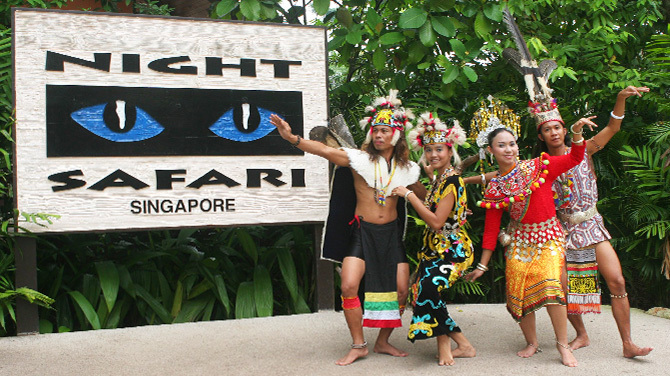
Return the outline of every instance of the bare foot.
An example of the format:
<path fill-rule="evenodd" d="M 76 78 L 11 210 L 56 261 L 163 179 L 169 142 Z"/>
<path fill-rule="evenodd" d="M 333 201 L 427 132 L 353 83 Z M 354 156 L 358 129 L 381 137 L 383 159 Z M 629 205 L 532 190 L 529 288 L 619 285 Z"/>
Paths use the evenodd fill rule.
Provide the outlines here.
<path fill-rule="evenodd" d="M 386 354 L 393 356 L 400 357 L 405 357 L 409 355 L 409 353 L 403 351 L 396 348 L 389 343 L 387 342 L 377 342 L 374 347 L 374 351 L 375 353 Z"/>
<path fill-rule="evenodd" d="M 652 347 L 647 347 L 641 348 L 631 342 L 627 343 L 624 343 L 623 352 L 623 356 L 627 358 L 633 358 L 637 356 L 645 356 L 649 354 L 653 349 Z"/>
<path fill-rule="evenodd" d="M 535 353 L 540 352 L 539 346 L 535 346 L 531 344 L 529 344 L 521 350 L 517 352 L 517 356 L 524 358 L 528 358 L 532 357 Z"/>
<path fill-rule="evenodd" d="M 441 366 L 451 366 L 455 364 L 455 362 L 451 354 L 443 356 L 444 355 L 440 354 L 438 356 L 438 365 Z"/>
<path fill-rule="evenodd" d="M 472 358 L 476 356 L 476 351 L 474 347 L 472 346 L 464 347 L 466 346 L 457 346 L 456 348 L 452 350 L 452 354 L 454 358 Z"/>
<path fill-rule="evenodd" d="M 580 348 L 589 346 L 590 345 L 590 341 L 587 335 L 583 335 L 585 336 L 578 336 L 569 343 L 569 346 L 572 350 L 576 350 Z"/>
<path fill-rule="evenodd" d="M 438 366 L 451 366 L 455 364 L 453 355 L 452 354 L 451 344 L 451 340 L 449 336 L 445 335 L 440 335 L 436 337 L 437 341 L 438 359 Z"/>
<path fill-rule="evenodd" d="M 364 357 L 368 355 L 368 351 L 367 347 L 365 348 L 352 348 L 346 356 L 342 358 L 335 362 L 335 364 L 342 366 L 348 365 L 352 363 L 358 359 Z"/>
<path fill-rule="evenodd" d="M 556 346 L 561 356 L 562 364 L 569 367 L 577 367 L 578 363 L 572 352 L 572 351 L 568 345 L 564 345 L 557 341 Z"/>

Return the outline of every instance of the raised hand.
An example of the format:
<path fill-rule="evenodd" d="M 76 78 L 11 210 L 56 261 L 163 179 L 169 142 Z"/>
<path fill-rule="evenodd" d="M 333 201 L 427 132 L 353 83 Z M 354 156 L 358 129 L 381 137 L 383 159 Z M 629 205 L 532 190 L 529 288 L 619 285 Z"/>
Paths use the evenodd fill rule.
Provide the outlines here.
<path fill-rule="evenodd" d="M 642 87 L 628 86 L 619 92 L 618 95 L 619 96 L 625 99 L 626 98 L 636 95 L 636 96 L 641 97 L 643 93 L 647 93 L 651 90 L 647 87 Z"/>
<path fill-rule="evenodd" d="M 294 135 L 293 137 L 291 126 L 283 119 L 275 114 L 270 114 L 270 121 L 278 130 L 281 137 L 286 140 L 293 141 Z"/>
<path fill-rule="evenodd" d="M 582 130 L 585 125 L 587 125 L 592 132 L 594 127 L 598 127 L 598 125 L 591 120 L 595 118 L 598 116 L 589 116 L 591 117 L 582 118 L 575 122 L 570 128 L 574 135 L 575 134 L 581 134 Z"/>

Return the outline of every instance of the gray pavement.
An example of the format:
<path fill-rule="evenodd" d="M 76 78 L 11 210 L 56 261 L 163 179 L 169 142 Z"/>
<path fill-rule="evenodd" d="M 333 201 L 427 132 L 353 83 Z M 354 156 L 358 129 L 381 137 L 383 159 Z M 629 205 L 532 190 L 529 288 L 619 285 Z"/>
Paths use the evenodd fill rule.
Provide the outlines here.
<path fill-rule="evenodd" d="M 544 309 L 537 313 L 539 343 L 545 350 L 529 359 L 518 358 L 514 353 L 525 345 L 521 332 L 501 303 L 475 305 L 452 305 L 449 310 L 477 350 L 477 357 L 469 359 L 458 359 L 453 367 L 436 366 L 436 340 L 418 341 L 414 344 L 406 340 L 407 325 L 411 316 L 409 311 L 403 317 L 405 326 L 393 333 L 391 340 L 394 345 L 411 353 L 406 359 L 373 353 L 347 367 L 336 366 L 333 362 L 347 351 L 350 341 L 343 316 L 340 312 L 324 311 L 311 314 L 265 318 L 138 327 L 134 328 L 0 338 L 0 375 L 347 375 L 510 375 L 670 375 L 670 320 L 646 314 L 638 309 L 631 312 L 633 338 L 640 345 L 655 347 L 648 357 L 627 360 L 621 356 L 621 343 L 609 306 L 604 306 L 602 315 L 585 315 L 585 322 L 591 336 L 591 346 L 575 351 L 580 366 L 573 370 L 560 364 L 549 319 Z M 364 329 L 369 342 L 374 342 L 377 330 Z"/>

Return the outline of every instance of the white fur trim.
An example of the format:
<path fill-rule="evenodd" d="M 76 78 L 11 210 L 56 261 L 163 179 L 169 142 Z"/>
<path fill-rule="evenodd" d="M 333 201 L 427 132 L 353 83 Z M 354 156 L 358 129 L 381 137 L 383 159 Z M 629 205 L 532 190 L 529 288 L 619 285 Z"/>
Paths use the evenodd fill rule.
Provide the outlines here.
<path fill-rule="evenodd" d="M 368 153 L 357 149 L 342 148 L 348 155 L 350 167 L 365 180 L 369 187 L 375 188 L 375 163 L 371 161 Z M 419 166 L 415 163 L 410 161 L 410 165 L 407 167 L 396 166 L 396 170 L 394 174 L 387 190 L 387 195 L 390 195 L 392 190 L 397 187 L 410 185 L 418 181 L 420 170 Z M 381 179 L 384 184 L 388 183 L 389 171 L 388 166 L 384 158 L 378 157 Z M 381 188 L 378 182 L 377 184 L 378 188 Z"/>
<path fill-rule="evenodd" d="M 393 135 L 391 141 L 391 145 L 395 146 L 399 140 L 400 138 L 401 131 L 397 130 L 398 129 L 393 129 Z"/>

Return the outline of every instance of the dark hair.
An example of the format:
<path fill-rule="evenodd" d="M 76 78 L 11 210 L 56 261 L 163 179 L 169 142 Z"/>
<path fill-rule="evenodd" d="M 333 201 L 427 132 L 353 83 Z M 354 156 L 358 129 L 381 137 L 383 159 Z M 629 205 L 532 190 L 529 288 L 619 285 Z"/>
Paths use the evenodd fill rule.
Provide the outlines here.
<path fill-rule="evenodd" d="M 534 158 L 540 156 L 542 152 L 548 153 L 548 148 L 545 141 L 544 141 L 538 137 L 535 145 L 533 149 L 533 153 L 532 154 Z M 570 133 L 566 132 L 564 139 L 564 144 L 567 146 L 571 146 L 571 140 Z M 537 134 L 541 136 L 541 126 L 537 128 Z M 564 124 L 562 123 L 563 128 L 566 128 Z"/>
<path fill-rule="evenodd" d="M 510 130 L 506 128 L 498 128 L 493 131 L 487 136 L 487 142 L 489 146 L 491 146 L 493 139 L 499 134 L 504 131 L 508 132 L 509 133 L 513 136 L 515 136 L 513 132 Z"/>
<path fill-rule="evenodd" d="M 393 158 L 395 158 L 397 164 L 402 167 L 406 167 L 409 166 L 409 149 L 406 140 L 404 131 L 403 130 L 398 141 L 394 147 L 393 154 Z M 373 142 L 362 145 L 361 149 L 368 153 L 371 161 L 376 161 L 380 154 L 380 153 L 374 146 Z"/>

